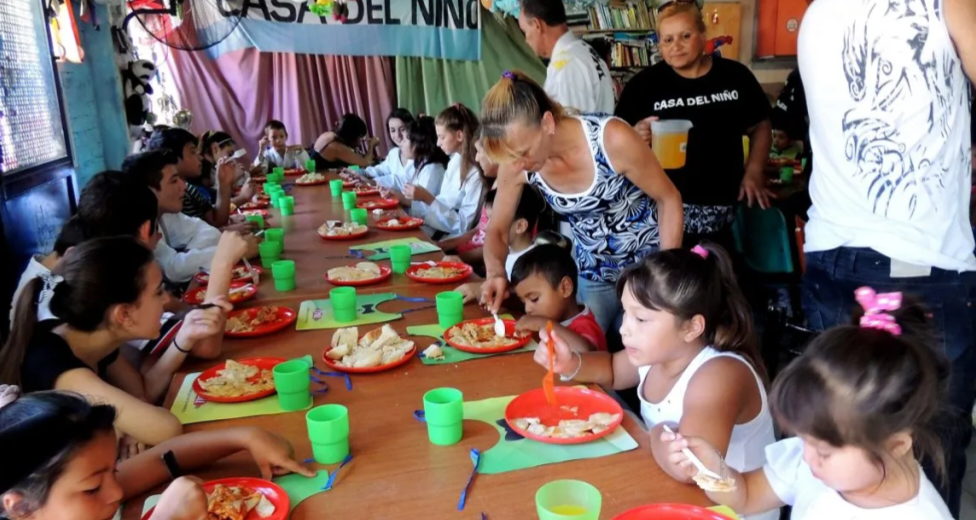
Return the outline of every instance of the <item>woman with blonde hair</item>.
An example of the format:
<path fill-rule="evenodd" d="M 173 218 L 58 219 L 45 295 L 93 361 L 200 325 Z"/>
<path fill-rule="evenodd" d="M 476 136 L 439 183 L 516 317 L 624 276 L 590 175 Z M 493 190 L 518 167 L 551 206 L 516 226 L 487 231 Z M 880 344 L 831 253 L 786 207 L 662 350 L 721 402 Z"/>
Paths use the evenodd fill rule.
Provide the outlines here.
<path fill-rule="evenodd" d="M 602 328 L 607 332 L 621 313 L 621 305 L 614 286 L 622 270 L 652 251 L 680 246 L 682 234 L 682 209 L 680 196 L 655 157 L 631 126 L 620 120 L 606 115 L 568 115 L 560 105 L 548 97 L 541 87 L 521 72 L 506 71 L 501 79 L 487 94 L 482 104 L 482 144 L 488 156 L 500 165 L 498 189 L 484 246 L 487 279 L 483 287 L 483 298 L 488 307 L 497 311 L 508 289 L 505 262 L 508 251 L 508 233 L 523 186 L 529 184 L 539 187 L 553 210 L 568 219 L 571 224 L 579 273 L 579 295 L 594 312 Z"/>
<path fill-rule="evenodd" d="M 765 209 L 770 203 L 763 170 L 771 147 L 770 103 L 752 72 L 739 62 L 705 53 L 706 29 L 701 10 L 693 0 L 675 0 L 661 5 L 658 11 L 658 33 L 663 61 L 642 71 L 628 82 L 621 96 L 615 114 L 635 126 L 647 143 L 651 143 L 651 122 L 655 120 L 689 120 L 693 125 L 688 136 L 685 166 L 666 170 L 681 194 L 684 205 L 684 243 L 690 247 L 704 240 L 716 241 L 729 251 L 735 251 L 731 227 L 738 201 L 745 199 L 750 206 L 755 202 Z M 746 134 L 750 139 L 749 163 L 744 165 L 742 138 Z"/>

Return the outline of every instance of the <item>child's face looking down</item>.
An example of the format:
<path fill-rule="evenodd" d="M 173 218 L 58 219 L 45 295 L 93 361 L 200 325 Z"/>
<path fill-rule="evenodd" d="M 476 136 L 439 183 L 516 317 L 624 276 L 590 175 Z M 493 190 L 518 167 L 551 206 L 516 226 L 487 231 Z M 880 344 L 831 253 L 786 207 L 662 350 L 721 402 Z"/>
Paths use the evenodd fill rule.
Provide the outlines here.
<path fill-rule="evenodd" d="M 525 305 L 525 311 L 527 315 L 540 316 L 552 320 L 559 321 L 563 319 L 564 310 L 566 306 L 566 301 L 572 298 L 574 282 L 567 277 L 563 278 L 557 287 L 553 287 L 546 278 L 537 273 L 533 273 L 521 281 L 515 288 L 516 293 Z"/>

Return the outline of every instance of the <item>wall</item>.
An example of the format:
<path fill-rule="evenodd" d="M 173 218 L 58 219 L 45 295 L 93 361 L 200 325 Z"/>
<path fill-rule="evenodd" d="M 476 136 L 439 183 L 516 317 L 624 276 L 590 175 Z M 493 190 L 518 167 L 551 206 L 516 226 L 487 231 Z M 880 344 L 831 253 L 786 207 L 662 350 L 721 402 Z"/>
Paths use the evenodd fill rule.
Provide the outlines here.
<path fill-rule="evenodd" d="M 120 168 L 129 148 L 128 131 L 124 113 L 121 84 L 114 54 L 107 9 L 96 3 L 97 7 L 96 15 L 102 27 L 98 30 L 88 22 L 78 20 L 82 46 L 85 51 L 84 62 L 80 64 L 64 63 L 59 65 L 70 140 L 76 174 L 77 185 L 80 190 L 92 176 L 104 170 Z"/>
<path fill-rule="evenodd" d="M 739 35 L 732 35 L 739 40 L 739 53 L 738 60 L 748 65 L 760 82 L 765 85 L 782 85 L 788 75 L 795 67 L 795 63 L 791 63 L 790 60 L 782 60 L 754 62 L 757 24 L 757 10 L 758 0 L 740 0 L 736 3 L 741 4 L 741 30 Z M 707 6 L 710 4 L 727 3 L 720 0 L 712 2 L 706 1 L 705 15 L 707 19 L 708 11 Z"/>

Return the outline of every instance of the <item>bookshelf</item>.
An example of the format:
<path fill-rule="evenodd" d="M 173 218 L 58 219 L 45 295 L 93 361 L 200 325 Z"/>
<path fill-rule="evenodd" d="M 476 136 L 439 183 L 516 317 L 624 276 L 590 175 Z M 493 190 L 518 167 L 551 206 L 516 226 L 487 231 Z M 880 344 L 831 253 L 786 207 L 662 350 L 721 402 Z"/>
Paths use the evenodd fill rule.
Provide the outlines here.
<path fill-rule="evenodd" d="M 567 2 L 567 14 L 569 27 L 575 34 L 589 43 L 605 59 L 615 81 L 618 93 L 629 79 L 643 68 L 653 65 L 661 59 L 657 47 L 657 43 L 654 0 L 612 0 L 607 3 L 594 2 L 584 6 Z"/>

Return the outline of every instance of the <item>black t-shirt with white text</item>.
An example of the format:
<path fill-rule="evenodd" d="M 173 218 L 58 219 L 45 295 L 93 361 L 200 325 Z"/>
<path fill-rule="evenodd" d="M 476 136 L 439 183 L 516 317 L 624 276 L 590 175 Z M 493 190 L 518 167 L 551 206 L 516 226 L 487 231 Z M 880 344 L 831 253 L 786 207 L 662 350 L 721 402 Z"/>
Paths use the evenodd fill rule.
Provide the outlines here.
<path fill-rule="evenodd" d="M 725 206 L 735 205 L 744 173 L 744 159 L 742 139 L 748 130 L 769 117 L 771 107 L 762 88 L 750 70 L 738 62 L 714 56 L 711 69 L 704 76 L 694 79 L 681 77 L 665 61 L 641 71 L 626 84 L 616 109 L 616 115 L 633 125 L 648 117 L 655 116 L 663 120 L 683 119 L 691 121 L 694 126 L 689 133 L 685 167 L 666 171 L 680 192 L 685 204 Z"/>

